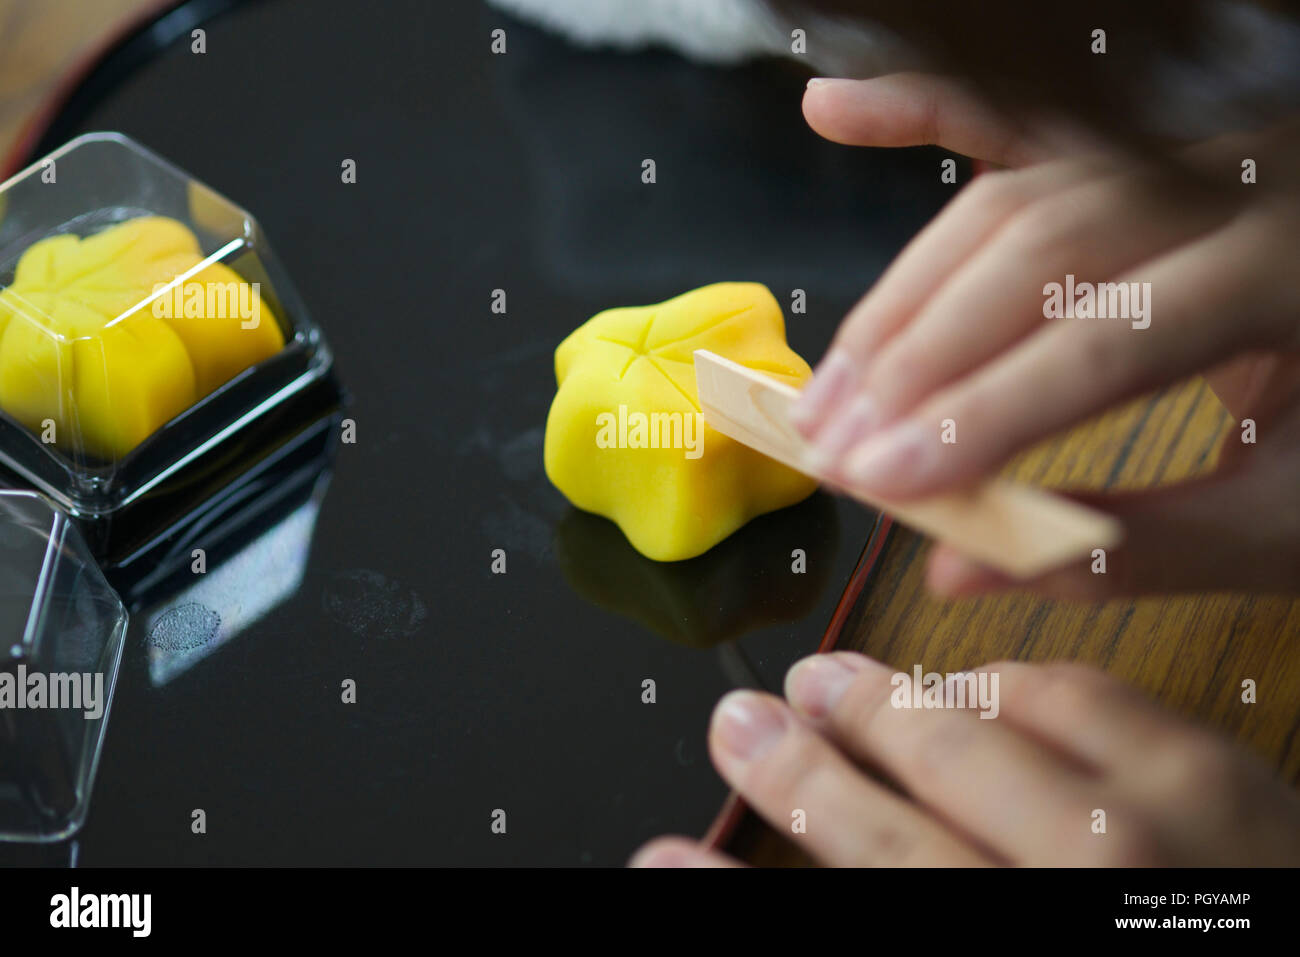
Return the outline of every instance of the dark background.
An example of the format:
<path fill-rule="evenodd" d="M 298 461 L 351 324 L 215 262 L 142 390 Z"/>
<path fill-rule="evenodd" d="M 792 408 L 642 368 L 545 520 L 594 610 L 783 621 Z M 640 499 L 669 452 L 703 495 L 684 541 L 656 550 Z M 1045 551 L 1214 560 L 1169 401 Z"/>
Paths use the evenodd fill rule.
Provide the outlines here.
<path fill-rule="evenodd" d="M 0 848 L 0 860 L 115 864 L 620 864 L 643 839 L 665 832 L 703 833 L 726 794 L 704 750 L 708 714 L 719 695 L 741 683 L 777 688 L 788 664 L 815 648 L 876 516 L 826 496 L 757 521 L 700 560 L 666 567 L 640 559 L 610 523 L 574 512 L 541 473 L 542 428 L 554 389 L 552 350 L 571 329 L 604 307 L 651 303 L 715 280 L 762 280 L 789 310 L 791 289 L 807 290 L 808 314 L 787 316 L 791 344 L 815 362 L 845 310 L 955 188 L 939 184 L 939 154 L 927 150 L 859 151 L 818 141 L 798 111 L 807 71 L 786 62 L 719 71 L 661 53 L 623 55 L 583 52 L 474 3 L 244 2 L 206 22 L 207 54 L 191 54 L 188 30 L 147 61 L 110 63 L 73 99 L 39 151 L 89 129 L 129 134 L 255 213 L 335 350 L 359 439 L 338 451 L 299 587 L 257 622 L 216 649 L 202 646 L 221 610 L 165 593 L 134 618 L 87 825 L 72 847 Z M 789 574 L 791 548 L 808 551 L 809 575 Z M 491 55 L 489 32 L 507 29 L 508 54 Z M 492 289 L 507 290 L 508 315 L 489 312 Z M 508 552 L 508 575 L 490 574 L 492 549 Z M 658 183 L 641 184 L 641 161 L 656 159 Z M 357 681 L 357 704 L 340 703 L 342 680 Z M 658 704 L 640 703 L 644 678 L 657 682 Z M 194 808 L 207 812 L 207 835 L 190 833 Z M 340 182 L 343 159 L 357 161 L 357 184 Z M 496 808 L 507 811 L 507 834 L 489 830 Z M 242 599 L 236 575 L 224 599 L 234 609 Z M 266 575 L 245 571 L 250 597 Z M 184 652 L 161 670 L 158 651 Z"/>

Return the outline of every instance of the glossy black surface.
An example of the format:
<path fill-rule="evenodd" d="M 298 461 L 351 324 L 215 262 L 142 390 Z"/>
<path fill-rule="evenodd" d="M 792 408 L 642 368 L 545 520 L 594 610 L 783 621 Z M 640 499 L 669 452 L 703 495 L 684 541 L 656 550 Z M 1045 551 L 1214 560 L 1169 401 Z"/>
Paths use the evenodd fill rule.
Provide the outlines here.
<path fill-rule="evenodd" d="M 584 53 L 475 4 L 276 2 L 241 5 L 207 23 L 207 54 L 190 53 L 188 35 L 124 76 L 85 114 L 68 113 L 52 140 L 93 128 L 125 131 L 255 212 L 335 350 L 358 440 L 338 448 L 331 477 L 295 485 L 301 499 L 258 511 L 213 568 L 204 593 L 184 575 L 162 575 L 135 613 L 88 823 L 74 848 L 0 849 L 0 861 L 72 858 L 82 864 L 621 863 L 640 841 L 662 832 L 702 833 L 726 795 L 705 754 L 706 718 L 719 695 L 742 682 L 776 689 L 789 663 L 815 648 L 876 516 L 825 496 L 757 521 L 719 548 L 685 566 L 659 566 L 638 557 L 608 522 L 573 512 L 541 471 L 542 428 L 554 389 L 551 350 L 573 327 L 604 307 L 655 302 L 713 280 L 766 281 L 786 308 L 791 344 L 815 361 L 845 310 L 948 195 L 931 151 L 863 152 L 820 142 L 803 124 L 798 108 L 806 74 L 790 63 L 712 70 L 663 54 Z M 808 550 L 809 574 L 790 575 L 791 549 Z M 489 31 L 507 28 L 508 54 L 489 53 Z M 792 289 L 807 290 L 808 314 L 788 315 Z M 507 575 L 490 574 L 494 548 L 507 550 Z M 658 183 L 641 183 L 642 159 L 656 159 Z M 357 160 L 357 184 L 339 181 L 344 158 Z M 495 288 L 507 290 L 507 315 L 489 311 Z M 192 810 L 206 811 L 207 834 L 191 834 Z M 657 682 L 657 704 L 642 704 L 642 680 Z M 493 810 L 506 811 L 507 834 L 491 832 Z M 340 702 L 345 679 L 356 681 L 357 703 Z"/>

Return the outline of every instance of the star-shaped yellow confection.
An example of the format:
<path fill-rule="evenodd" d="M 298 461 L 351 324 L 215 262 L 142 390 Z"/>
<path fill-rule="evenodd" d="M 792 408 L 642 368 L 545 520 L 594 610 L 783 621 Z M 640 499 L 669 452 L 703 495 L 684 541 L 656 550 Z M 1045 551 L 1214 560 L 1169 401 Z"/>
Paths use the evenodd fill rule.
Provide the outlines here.
<path fill-rule="evenodd" d="M 283 348 L 284 339 L 275 317 L 252 288 L 227 266 L 214 262 L 152 302 L 156 290 L 201 263 L 204 258 L 194 234 L 180 222 L 162 217 L 137 217 L 84 239 L 68 233 L 37 241 L 20 256 L 13 283 L 0 294 L 0 409 L 39 434 L 52 422 L 56 447 L 108 461 L 120 459 L 158 428 L 239 373 Z"/>
<path fill-rule="evenodd" d="M 697 289 L 656 305 L 610 309 L 596 315 L 568 336 L 555 351 L 558 391 L 548 415 L 544 454 L 547 476 L 574 506 L 612 519 L 641 554 L 659 561 L 683 560 L 703 553 L 756 516 L 803 500 L 817 487 L 815 481 L 713 430 L 705 424 L 698 398 L 693 361 L 694 350 L 704 348 L 799 387 L 811 374 L 808 364 L 787 345 L 781 309 L 769 290 L 760 283 L 719 283 Z"/>

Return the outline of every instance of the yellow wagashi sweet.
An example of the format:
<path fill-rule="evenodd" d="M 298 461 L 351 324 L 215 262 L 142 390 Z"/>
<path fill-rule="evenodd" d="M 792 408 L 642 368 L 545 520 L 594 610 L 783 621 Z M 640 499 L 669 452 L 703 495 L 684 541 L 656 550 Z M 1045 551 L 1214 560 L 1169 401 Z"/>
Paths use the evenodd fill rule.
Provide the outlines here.
<path fill-rule="evenodd" d="M 692 352 L 702 347 L 798 387 L 812 374 L 808 364 L 787 345 L 780 306 L 762 283 L 731 283 L 708 285 L 656 305 L 610 309 L 591 318 L 560 343 L 555 355 L 558 389 L 547 420 L 544 455 L 547 476 L 576 507 L 613 519 L 638 551 L 654 560 L 675 561 L 700 555 L 758 515 L 796 503 L 813 492 L 815 481 L 707 427 L 698 400 Z"/>
<path fill-rule="evenodd" d="M 13 283 L 0 294 L 0 409 L 33 430 L 44 434 L 47 423 L 54 423 L 55 445 L 110 461 L 122 457 L 161 426 L 247 368 L 278 352 L 285 344 L 278 322 L 256 290 L 223 264 L 213 263 L 164 293 L 154 293 L 204 260 L 197 239 L 182 223 L 163 217 L 138 217 L 86 238 L 68 234 L 43 239 L 26 250 L 18 262 Z"/>

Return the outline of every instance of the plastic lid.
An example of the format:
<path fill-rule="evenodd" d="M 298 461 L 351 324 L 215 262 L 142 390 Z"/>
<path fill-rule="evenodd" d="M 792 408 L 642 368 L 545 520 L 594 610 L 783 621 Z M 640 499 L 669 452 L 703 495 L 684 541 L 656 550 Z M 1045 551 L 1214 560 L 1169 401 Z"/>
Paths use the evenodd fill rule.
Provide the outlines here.
<path fill-rule="evenodd" d="M 75 524 L 45 498 L 33 492 L 0 490 L 0 669 L 0 840 L 56 840 L 75 832 L 83 820 L 104 735 L 128 618 L 125 607 L 98 567 Z"/>

